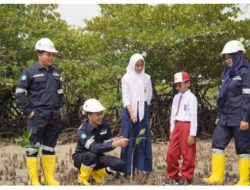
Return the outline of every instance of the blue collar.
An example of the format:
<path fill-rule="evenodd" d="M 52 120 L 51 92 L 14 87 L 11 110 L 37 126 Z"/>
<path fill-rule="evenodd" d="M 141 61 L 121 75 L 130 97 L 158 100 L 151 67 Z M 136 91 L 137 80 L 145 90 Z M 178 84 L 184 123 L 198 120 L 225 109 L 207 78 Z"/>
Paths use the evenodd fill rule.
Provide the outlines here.
<path fill-rule="evenodd" d="M 39 62 L 37 62 L 36 67 L 40 70 L 45 69 L 43 70 L 47 70 L 46 68 L 42 66 Z M 54 66 L 49 66 L 48 70 L 53 70 L 54 70 Z"/>

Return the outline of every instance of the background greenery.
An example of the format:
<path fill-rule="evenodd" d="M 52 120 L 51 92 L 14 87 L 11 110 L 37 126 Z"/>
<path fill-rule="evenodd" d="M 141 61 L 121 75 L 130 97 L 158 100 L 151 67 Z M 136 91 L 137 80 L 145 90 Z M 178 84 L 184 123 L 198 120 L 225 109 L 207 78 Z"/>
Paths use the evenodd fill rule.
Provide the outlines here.
<path fill-rule="evenodd" d="M 86 99 L 94 97 L 100 99 L 107 108 L 107 119 L 113 127 L 114 133 L 118 133 L 120 124 L 119 111 L 122 105 L 121 98 L 120 80 L 125 71 L 129 59 L 132 54 L 137 52 L 145 54 L 146 66 L 146 72 L 152 76 L 154 95 L 151 106 L 150 120 L 153 138 L 166 138 L 168 134 L 170 106 L 175 92 L 171 85 L 174 73 L 184 70 L 190 73 L 192 78 L 192 90 L 197 96 L 199 103 L 199 134 L 211 133 L 216 110 L 215 104 L 220 82 L 220 75 L 224 66 L 220 52 L 227 41 L 235 39 L 241 40 L 247 49 L 246 56 L 250 56 L 249 43 L 250 35 L 249 31 L 250 19 L 240 20 L 236 19 L 241 10 L 235 5 L 226 4 L 208 5 L 204 4 L 188 5 L 175 5 L 161 4 L 157 5 L 129 4 L 112 4 L 101 5 L 101 15 L 85 21 L 87 26 L 83 28 L 73 28 L 60 18 L 60 14 L 56 12 L 58 5 L 26 5 L 16 4 L 10 5 L 0 5 L 0 131 L 0 135 L 16 135 L 20 134 L 25 125 L 25 121 L 16 107 L 14 95 L 16 86 L 22 70 L 35 63 L 36 57 L 34 46 L 37 40 L 43 37 L 47 37 L 53 40 L 57 48 L 60 52 L 55 60 L 55 64 L 62 73 L 64 89 L 66 100 L 64 122 L 65 128 L 78 128 L 82 118 L 80 108 Z"/>

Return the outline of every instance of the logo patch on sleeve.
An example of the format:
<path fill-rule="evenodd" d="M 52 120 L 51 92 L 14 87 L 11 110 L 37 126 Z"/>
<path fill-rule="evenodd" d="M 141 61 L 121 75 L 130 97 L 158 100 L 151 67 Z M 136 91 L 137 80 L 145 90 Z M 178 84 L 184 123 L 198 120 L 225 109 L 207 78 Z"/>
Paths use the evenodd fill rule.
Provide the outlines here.
<path fill-rule="evenodd" d="M 87 135 L 84 133 L 81 134 L 81 139 L 86 139 Z"/>
<path fill-rule="evenodd" d="M 27 76 L 26 75 L 22 75 L 21 80 L 25 81 L 26 79 L 27 81 Z"/>

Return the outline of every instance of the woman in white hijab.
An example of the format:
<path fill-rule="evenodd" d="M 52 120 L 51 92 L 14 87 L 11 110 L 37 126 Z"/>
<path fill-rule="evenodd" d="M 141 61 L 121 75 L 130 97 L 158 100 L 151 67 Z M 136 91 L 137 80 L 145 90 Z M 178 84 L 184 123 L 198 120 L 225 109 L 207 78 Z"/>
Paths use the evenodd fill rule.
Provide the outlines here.
<path fill-rule="evenodd" d="M 148 107 L 150 103 L 152 96 L 152 87 L 151 80 L 149 75 L 145 73 L 145 62 L 143 56 L 137 53 L 131 56 L 128 66 L 126 74 L 122 78 L 122 94 L 123 106 L 121 110 L 121 135 L 130 139 L 129 145 L 121 150 L 121 159 L 125 162 L 124 167 L 124 173 L 129 174 L 131 173 L 131 161 L 133 148 L 135 145 L 135 139 L 138 135 L 141 129 L 145 129 L 145 138 L 143 138 L 140 144 L 136 146 L 134 154 L 133 163 L 133 171 L 136 167 L 139 171 L 152 172 L 152 155 L 151 140 L 149 124 L 149 114 Z"/>

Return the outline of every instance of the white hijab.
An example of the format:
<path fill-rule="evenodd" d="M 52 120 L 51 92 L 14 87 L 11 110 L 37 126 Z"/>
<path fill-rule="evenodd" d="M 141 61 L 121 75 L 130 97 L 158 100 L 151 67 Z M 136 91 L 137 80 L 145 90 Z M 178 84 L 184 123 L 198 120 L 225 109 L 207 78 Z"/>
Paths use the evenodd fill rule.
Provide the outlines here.
<path fill-rule="evenodd" d="M 129 62 L 124 78 L 127 82 L 129 85 L 129 91 L 130 91 L 132 107 L 133 111 L 136 115 L 137 117 L 138 109 L 138 104 L 139 106 L 139 120 L 141 121 L 144 117 L 144 113 L 145 89 L 145 83 L 147 79 L 148 81 L 150 77 L 145 72 L 145 62 L 143 57 L 141 54 L 135 53 L 137 54 L 132 55 Z M 143 60 L 144 64 L 144 69 L 140 72 L 142 73 L 137 73 L 135 70 L 135 65 L 138 60 Z"/>

